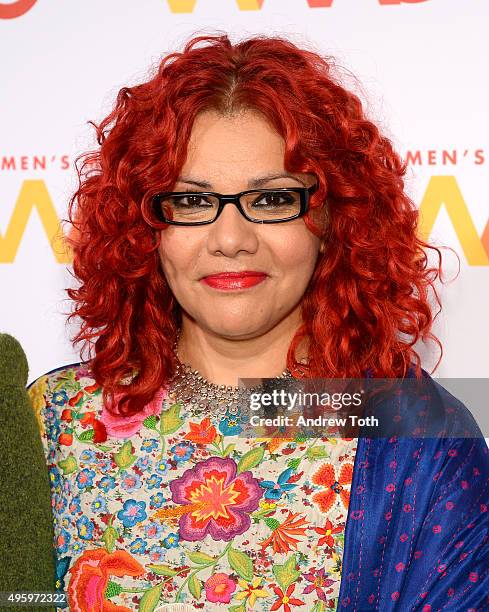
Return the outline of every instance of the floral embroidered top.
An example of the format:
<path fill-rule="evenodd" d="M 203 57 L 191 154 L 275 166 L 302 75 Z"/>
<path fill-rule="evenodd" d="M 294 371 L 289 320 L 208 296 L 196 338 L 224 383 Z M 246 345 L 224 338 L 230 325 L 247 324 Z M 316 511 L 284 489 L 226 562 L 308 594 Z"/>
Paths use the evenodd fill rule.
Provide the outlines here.
<path fill-rule="evenodd" d="M 239 435 L 242 428 L 239 416 L 206 413 L 182 403 L 163 388 L 139 415 L 118 420 L 103 406 L 101 388 L 94 382 L 86 363 L 63 367 L 38 378 L 28 389 L 38 418 L 50 475 L 57 564 L 57 588 L 67 593 L 70 611 L 123 612 L 130 610 L 194 610 L 243 612 L 265 610 L 290 612 L 296 609 L 312 612 L 336 609 L 340 586 L 344 536 L 357 439 L 337 438 L 247 438 Z"/>

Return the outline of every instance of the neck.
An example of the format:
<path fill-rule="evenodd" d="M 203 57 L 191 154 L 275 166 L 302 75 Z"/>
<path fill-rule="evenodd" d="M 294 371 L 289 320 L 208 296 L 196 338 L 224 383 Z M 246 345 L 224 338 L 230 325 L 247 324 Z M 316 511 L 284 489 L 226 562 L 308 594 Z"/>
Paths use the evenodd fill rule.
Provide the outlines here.
<path fill-rule="evenodd" d="M 264 334 L 253 337 L 235 337 L 220 335 L 198 326 L 194 321 L 183 315 L 182 328 L 177 348 L 177 353 L 181 362 L 190 365 L 192 369 L 197 371 L 212 384 L 237 387 L 239 378 L 273 378 L 283 373 L 287 366 L 287 354 L 289 346 L 295 333 L 302 322 L 298 321 L 292 326 L 290 321 L 283 321 Z M 307 357 L 307 351 L 297 351 L 297 357 L 300 361 Z"/>

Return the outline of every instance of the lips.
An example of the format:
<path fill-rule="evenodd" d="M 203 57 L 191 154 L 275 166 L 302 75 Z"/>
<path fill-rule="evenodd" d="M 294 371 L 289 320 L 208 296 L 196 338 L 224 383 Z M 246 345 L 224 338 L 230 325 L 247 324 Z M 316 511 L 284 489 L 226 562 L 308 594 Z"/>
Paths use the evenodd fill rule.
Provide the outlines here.
<path fill-rule="evenodd" d="M 223 278 L 227 277 L 232 278 L 239 278 L 245 276 L 266 276 L 266 274 L 261 272 L 255 271 L 242 271 L 240 272 L 223 272 L 206 276 L 205 278 Z"/>
<path fill-rule="evenodd" d="M 251 287 L 264 281 L 267 276 L 265 273 L 253 271 L 245 271 L 241 272 L 226 272 L 207 276 L 200 280 L 207 285 L 217 289 L 241 289 Z"/>

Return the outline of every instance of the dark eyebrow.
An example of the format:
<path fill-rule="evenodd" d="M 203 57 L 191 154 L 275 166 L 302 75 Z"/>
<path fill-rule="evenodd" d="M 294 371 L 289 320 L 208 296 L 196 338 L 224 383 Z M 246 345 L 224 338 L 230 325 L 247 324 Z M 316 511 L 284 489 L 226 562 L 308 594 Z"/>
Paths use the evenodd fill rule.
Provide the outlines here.
<path fill-rule="evenodd" d="M 267 183 L 276 179 L 284 178 L 288 178 L 297 181 L 306 186 L 304 182 L 299 178 L 291 174 L 287 173 L 280 173 L 276 174 L 271 174 L 251 180 L 248 184 L 250 188 L 259 188 Z"/>
<path fill-rule="evenodd" d="M 267 183 L 274 180 L 282 178 L 289 178 L 297 181 L 306 186 L 304 182 L 299 178 L 288 173 L 280 173 L 276 174 L 271 174 L 256 178 L 249 181 L 248 186 L 250 188 L 260 188 Z M 189 177 L 185 177 L 178 177 L 177 182 L 185 183 L 191 185 L 204 189 L 212 190 L 212 184 L 206 181 Z"/>
<path fill-rule="evenodd" d="M 180 182 L 192 185 L 194 185 L 201 188 L 211 190 L 213 186 L 209 183 L 205 181 L 201 181 L 194 179 L 186 177 L 178 177 L 177 181 L 175 182 Z"/>

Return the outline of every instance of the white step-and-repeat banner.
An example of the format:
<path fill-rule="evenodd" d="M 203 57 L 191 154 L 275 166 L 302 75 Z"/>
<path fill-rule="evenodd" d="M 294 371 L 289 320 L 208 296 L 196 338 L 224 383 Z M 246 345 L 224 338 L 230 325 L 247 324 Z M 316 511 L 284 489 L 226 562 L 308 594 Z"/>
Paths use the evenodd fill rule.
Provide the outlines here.
<path fill-rule="evenodd" d="M 60 258 L 54 240 L 60 219 L 66 218 L 67 202 L 76 184 L 73 160 L 94 143 L 88 120 L 99 121 L 109 110 L 120 87 L 146 79 L 163 54 L 178 49 L 195 33 L 229 33 L 234 40 L 256 33 L 285 35 L 297 43 L 338 59 L 345 83 L 361 97 L 369 115 L 394 142 L 402 156 L 410 162 L 407 191 L 422 210 L 423 230 L 433 243 L 451 246 L 460 257 L 460 273 L 456 279 L 458 260 L 450 251 L 445 252 L 446 283 L 440 290 L 444 308 L 434 329 L 444 345 L 444 358 L 435 375 L 446 377 L 489 377 L 489 175 L 489 83 L 487 63 L 489 56 L 489 2 L 476 0 L 250 0 L 0 0 L 0 67 L 1 89 L 0 136 L 0 330 L 16 336 L 26 350 L 30 366 L 30 380 L 51 369 L 80 359 L 68 340 L 74 330 L 67 327 L 64 314 L 71 309 L 64 289 L 73 283 L 68 261 Z M 436 361 L 437 353 L 429 347 L 420 347 L 428 371 Z"/>

